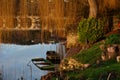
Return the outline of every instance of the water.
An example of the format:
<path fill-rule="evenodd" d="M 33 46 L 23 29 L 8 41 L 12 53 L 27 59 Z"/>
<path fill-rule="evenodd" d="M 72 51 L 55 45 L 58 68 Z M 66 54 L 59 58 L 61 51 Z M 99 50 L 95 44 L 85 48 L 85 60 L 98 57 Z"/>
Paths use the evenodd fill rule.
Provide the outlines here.
<path fill-rule="evenodd" d="M 36 80 L 34 79 L 40 80 L 41 76 L 46 74 L 47 72 L 48 74 L 48 71 L 44 71 L 40 70 L 34 65 L 30 62 L 29 64 L 29 61 L 33 58 L 40 57 L 45 58 L 46 56 L 46 51 L 51 50 L 55 50 L 55 52 L 57 48 L 57 44 L 43 44 L 31 45 L 27 46 L 29 45 L 23 45 L 7 44 L 1 44 L 0 47 L 0 70 L 3 74 L 2 77 L 3 75 L 3 80 L 20 80 L 21 76 L 22 78 L 23 76 L 24 80 L 31 80 L 31 73 L 32 75 L 32 80 Z M 30 66 L 27 66 L 27 64 L 31 65 L 32 67 L 32 74 L 31 71 Z"/>

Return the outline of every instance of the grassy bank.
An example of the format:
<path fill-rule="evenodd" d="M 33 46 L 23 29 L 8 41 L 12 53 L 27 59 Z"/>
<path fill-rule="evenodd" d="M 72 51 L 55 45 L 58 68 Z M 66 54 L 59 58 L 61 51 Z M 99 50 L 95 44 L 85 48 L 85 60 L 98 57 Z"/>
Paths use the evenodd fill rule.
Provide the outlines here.
<path fill-rule="evenodd" d="M 80 69 L 69 71 L 68 70 L 65 74 L 64 72 L 65 78 L 65 80 L 120 80 L 120 63 L 115 60 L 117 59 L 111 59 L 106 61 L 102 61 L 101 58 L 102 50 L 100 49 L 100 45 L 104 44 L 106 46 L 111 44 L 115 44 L 120 45 L 120 34 L 115 34 L 111 35 L 107 37 L 106 38 L 103 43 L 103 40 L 94 44 L 92 47 L 86 50 L 81 51 L 77 54 L 76 54 L 71 57 L 80 63 L 86 64 L 86 63 L 91 65 L 87 68 L 82 70 Z M 98 61 L 100 62 L 97 62 Z"/>

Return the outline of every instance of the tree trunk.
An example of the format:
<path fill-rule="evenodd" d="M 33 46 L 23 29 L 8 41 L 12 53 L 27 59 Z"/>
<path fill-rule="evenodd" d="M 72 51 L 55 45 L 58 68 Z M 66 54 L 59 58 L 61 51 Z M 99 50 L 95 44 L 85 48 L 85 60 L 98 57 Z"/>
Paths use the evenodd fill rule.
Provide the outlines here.
<path fill-rule="evenodd" d="M 113 18 L 114 14 L 112 10 L 108 10 L 107 12 L 107 16 L 108 26 L 108 32 L 112 31 L 113 27 Z"/>
<path fill-rule="evenodd" d="M 109 22 L 108 28 L 109 26 L 109 32 L 112 31 L 113 27 L 113 15 L 112 15 L 108 17 L 108 24 Z"/>
<path fill-rule="evenodd" d="M 97 16 L 97 5 L 96 0 L 88 0 L 89 6 L 90 6 L 89 13 L 89 17 L 93 17 L 96 18 Z"/>

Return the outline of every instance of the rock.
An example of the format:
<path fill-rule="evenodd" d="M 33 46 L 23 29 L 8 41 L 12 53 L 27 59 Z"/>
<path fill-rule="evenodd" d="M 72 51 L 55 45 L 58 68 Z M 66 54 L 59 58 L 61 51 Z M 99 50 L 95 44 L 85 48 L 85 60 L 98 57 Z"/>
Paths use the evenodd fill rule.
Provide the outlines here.
<path fill-rule="evenodd" d="M 107 54 L 109 59 L 111 59 L 116 58 L 119 54 L 119 50 L 120 50 L 118 46 L 120 45 L 114 44 L 110 45 L 109 45 L 107 49 Z"/>
<path fill-rule="evenodd" d="M 64 60 L 63 60 L 61 64 L 60 65 L 60 71 L 66 71 L 75 70 L 79 70 L 77 69 L 82 70 L 87 68 L 91 65 L 89 63 L 83 64 L 79 62 L 72 58 L 68 58 Z"/>
<path fill-rule="evenodd" d="M 85 69 L 89 67 L 90 65 L 88 62 L 87 64 L 83 64 L 83 68 Z"/>
<path fill-rule="evenodd" d="M 103 61 L 107 61 L 108 59 L 108 55 L 107 57 L 106 52 L 102 52 L 101 57 L 101 58 Z"/>
<path fill-rule="evenodd" d="M 117 56 L 116 58 L 117 62 L 120 62 L 120 56 Z"/>
<path fill-rule="evenodd" d="M 64 70 L 68 71 L 71 70 L 80 69 L 82 66 L 83 65 L 74 59 L 72 58 L 68 58 L 63 60 L 62 59 L 60 66 L 60 70 Z"/>
<path fill-rule="evenodd" d="M 104 61 L 106 61 L 110 59 L 117 59 L 118 62 L 118 60 L 117 56 L 120 56 L 120 45 L 116 44 L 110 44 L 112 45 L 107 45 L 106 47 L 102 45 L 100 47 L 101 50 L 103 51 L 101 55 L 101 59 Z"/>
<path fill-rule="evenodd" d="M 115 47 L 112 46 L 110 47 L 107 48 L 108 53 L 115 53 Z"/>
<path fill-rule="evenodd" d="M 103 52 L 105 49 L 105 45 L 103 43 L 101 46 L 100 44 L 100 48 Z"/>

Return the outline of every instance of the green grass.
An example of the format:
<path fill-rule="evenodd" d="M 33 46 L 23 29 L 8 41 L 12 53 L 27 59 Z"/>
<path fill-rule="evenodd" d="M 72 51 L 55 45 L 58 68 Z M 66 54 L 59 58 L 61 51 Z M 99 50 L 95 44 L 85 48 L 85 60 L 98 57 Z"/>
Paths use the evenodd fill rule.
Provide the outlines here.
<path fill-rule="evenodd" d="M 106 61 L 102 61 L 100 64 L 96 64 L 96 60 L 100 59 L 102 51 L 99 46 L 104 43 L 100 42 L 99 42 L 95 44 L 90 48 L 88 50 L 82 51 L 77 54 L 71 57 L 77 60 L 78 62 L 83 63 L 88 63 L 92 65 L 88 68 L 83 70 L 71 71 L 67 72 L 68 80 L 79 80 L 77 79 L 84 80 L 107 80 L 109 74 L 111 73 L 111 76 L 110 80 L 120 80 L 120 63 L 117 63 L 117 61 L 115 59 L 111 60 L 104 62 Z M 112 44 L 120 44 L 120 34 L 116 34 L 108 36 L 105 40 L 105 45 Z"/>
<path fill-rule="evenodd" d="M 111 79 L 114 80 L 120 80 L 120 64 L 119 63 L 115 63 L 110 65 L 99 67 L 91 67 L 82 71 L 76 71 L 78 72 L 74 71 L 68 72 L 69 80 L 72 80 L 74 77 L 74 80 L 79 80 L 77 79 L 83 80 L 81 79 L 86 80 L 107 80 L 107 78 L 109 74 L 110 73 L 114 73 L 115 74 L 116 72 L 117 76 L 115 79 Z"/>
<path fill-rule="evenodd" d="M 92 64 L 96 62 L 97 59 L 99 59 L 102 52 L 102 50 L 100 50 L 99 45 L 102 43 L 98 43 L 92 46 L 92 47 L 87 50 L 81 52 L 73 56 L 73 58 L 80 62 L 84 63 L 88 63 Z"/>
<path fill-rule="evenodd" d="M 105 41 L 107 45 L 108 44 L 120 44 L 120 34 L 113 34 L 109 36 L 108 36 Z"/>
<path fill-rule="evenodd" d="M 56 80 L 56 77 L 52 77 L 52 80 Z"/>
<path fill-rule="evenodd" d="M 80 62 L 84 63 L 88 63 L 92 64 L 96 62 L 97 59 L 99 59 L 102 52 L 102 51 L 99 46 L 103 43 L 101 42 L 99 42 L 95 44 L 90 48 L 88 50 L 82 51 L 79 53 L 73 56 L 73 58 Z M 115 34 L 108 36 L 105 40 L 105 45 L 112 44 L 120 44 L 120 34 Z"/>

